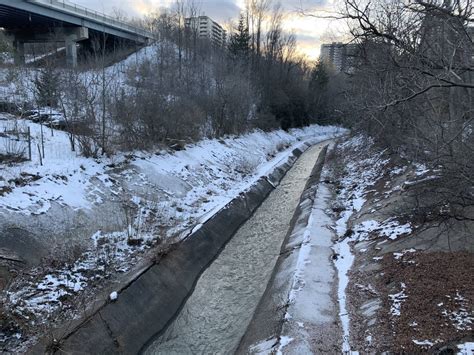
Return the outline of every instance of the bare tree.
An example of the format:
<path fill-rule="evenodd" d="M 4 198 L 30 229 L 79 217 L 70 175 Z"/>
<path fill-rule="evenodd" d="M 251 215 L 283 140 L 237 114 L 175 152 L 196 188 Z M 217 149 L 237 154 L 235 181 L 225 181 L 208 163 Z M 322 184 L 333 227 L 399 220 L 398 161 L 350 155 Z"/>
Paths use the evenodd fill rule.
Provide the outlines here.
<path fill-rule="evenodd" d="M 349 81 L 350 85 L 347 97 L 355 126 L 366 130 L 382 144 L 412 159 L 432 167 L 436 172 L 436 178 L 430 181 L 430 193 L 422 194 L 425 206 L 419 211 L 442 211 L 447 216 L 457 218 L 467 218 L 466 210 L 474 204 L 473 190 L 474 160 L 473 112 L 472 99 L 474 85 L 472 56 L 473 52 L 471 20 L 472 4 L 470 0 L 452 2 L 431 0 L 399 1 L 366 1 L 346 0 L 344 16 L 349 22 L 354 39 L 359 45 L 354 72 Z"/>

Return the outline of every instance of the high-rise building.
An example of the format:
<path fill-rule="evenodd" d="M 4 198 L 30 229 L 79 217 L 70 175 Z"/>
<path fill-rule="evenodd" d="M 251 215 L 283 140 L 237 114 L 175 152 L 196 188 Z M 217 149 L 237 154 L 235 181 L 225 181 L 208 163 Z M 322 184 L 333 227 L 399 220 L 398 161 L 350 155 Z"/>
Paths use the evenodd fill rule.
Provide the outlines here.
<path fill-rule="evenodd" d="M 467 67 L 472 66 L 472 58 L 474 53 L 474 49 L 472 41 L 472 28 L 466 26 L 461 18 L 450 14 L 453 5 L 451 0 L 445 0 L 442 7 L 445 11 L 428 12 L 423 19 L 419 30 L 420 40 L 419 52 L 427 60 L 432 60 L 436 63 L 438 67 L 446 68 L 451 66 L 458 67 Z"/>
<path fill-rule="evenodd" d="M 185 23 L 188 28 L 191 28 L 197 32 L 199 38 L 208 38 L 212 43 L 223 46 L 226 42 L 226 31 L 216 22 L 207 16 L 200 16 L 186 19 Z"/>
<path fill-rule="evenodd" d="M 354 60 L 357 50 L 357 44 L 346 44 L 339 42 L 334 42 L 330 44 L 322 44 L 321 49 L 320 59 L 326 63 L 333 67 L 336 72 L 343 72 L 347 73 L 352 71 Z"/>

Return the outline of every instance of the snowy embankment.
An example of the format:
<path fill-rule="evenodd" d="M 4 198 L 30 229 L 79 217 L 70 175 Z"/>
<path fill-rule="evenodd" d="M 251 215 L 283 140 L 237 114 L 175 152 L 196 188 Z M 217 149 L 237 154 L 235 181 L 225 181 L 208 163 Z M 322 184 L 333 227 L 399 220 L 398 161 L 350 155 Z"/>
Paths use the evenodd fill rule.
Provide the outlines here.
<path fill-rule="evenodd" d="M 101 89 L 101 80 L 105 80 L 109 89 L 114 90 L 117 88 L 128 90 L 131 88 L 126 84 L 130 76 L 138 75 L 138 73 L 131 71 L 137 69 L 139 65 L 147 61 L 157 60 L 161 44 L 158 43 L 145 47 L 130 55 L 124 60 L 105 68 L 105 73 L 100 67 L 94 70 L 77 72 L 77 81 L 92 91 L 99 92 Z M 42 71 L 34 67 L 11 67 L 9 68 L 0 68 L 0 100 L 3 100 L 22 104 L 26 102 L 31 103 L 35 102 L 36 92 L 34 81 Z M 64 75 L 70 72 L 64 69 Z M 29 61 L 30 62 L 41 58 L 37 58 Z"/>
<path fill-rule="evenodd" d="M 366 196 L 370 187 L 374 185 L 381 176 L 383 170 L 388 161 L 382 158 L 382 153 L 368 157 L 359 163 L 348 161 L 344 162 L 344 173 L 340 182 L 341 188 L 335 204 L 341 212 L 335 224 L 335 230 L 338 240 L 333 247 L 335 255 L 335 259 L 334 263 L 338 273 L 338 289 L 339 311 L 340 319 L 343 331 L 343 336 L 342 349 L 344 353 L 351 353 L 350 336 L 350 314 L 348 309 L 346 292 L 349 282 L 349 274 L 354 260 L 354 256 L 351 249 L 351 242 L 358 240 L 359 236 L 353 236 L 351 231 L 349 231 L 348 221 L 353 215 L 361 210 L 366 200 Z M 366 142 L 363 137 L 358 136 L 342 144 L 339 148 L 360 151 L 363 146 L 370 145 L 370 142 Z M 355 166 L 359 164 L 362 166 Z"/>
<path fill-rule="evenodd" d="M 361 211 L 374 187 L 382 176 L 388 162 L 381 152 L 362 156 L 356 160 L 342 156 L 342 161 L 331 161 L 324 167 L 321 180 L 313 191 L 311 211 L 303 212 L 309 214 L 309 220 L 305 226 L 294 231 L 292 237 L 292 245 L 302 245 L 297 250 L 297 256 L 292 266 L 294 272 L 282 334 L 287 340 L 284 351 L 291 354 L 329 352 L 357 353 L 351 343 L 350 324 L 350 309 L 347 299 L 347 290 L 350 279 L 350 273 L 355 257 L 352 248 L 354 244 L 368 240 L 373 231 L 377 231 L 380 237 L 393 240 L 412 231 L 409 223 L 401 224 L 394 218 L 383 220 L 369 219 L 357 226 L 354 232 L 350 226 L 352 217 Z M 357 136 L 333 148 L 339 151 L 363 152 L 373 144 L 360 136 Z M 339 309 L 338 318 L 331 316 Z M 340 322 L 340 328 L 334 325 Z M 339 173 L 334 171 L 335 165 Z"/>
<path fill-rule="evenodd" d="M 45 266 L 31 272 L 29 278 L 20 280 L 13 284 L 4 299 L 8 308 L 18 317 L 32 321 L 45 321 L 59 310 L 63 313 L 70 305 L 73 309 L 74 298 L 91 287 L 114 274 L 129 271 L 139 260 L 144 251 L 167 240 L 175 242 L 187 236 L 220 209 L 263 176 L 267 175 L 278 165 L 286 162 L 292 150 L 305 142 L 316 143 L 344 133 L 340 128 L 313 126 L 288 132 L 280 131 L 268 132 L 257 131 L 238 137 L 228 137 L 224 139 L 206 140 L 188 146 L 182 151 L 175 152 L 162 150 L 155 153 L 135 152 L 117 155 L 109 158 L 87 159 L 72 151 L 67 133 L 43 128 L 45 157 L 41 166 L 39 156 L 41 150 L 41 127 L 28 121 L 16 120 L 17 124 L 30 126 L 33 147 L 40 147 L 32 150 L 32 161 L 1 167 L 0 182 L 4 188 L 0 200 L 0 214 L 17 220 L 35 218 L 51 214 L 53 220 L 61 220 L 56 210 L 66 209 L 90 215 L 116 204 L 125 207 L 121 225 L 96 225 L 96 233 L 82 236 L 89 246 L 75 262 L 68 262 L 55 267 Z M 3 116 L 0 125 L 12 125 L 13 117 Z"/>
<path fill-rule="evenodd" d="M 439 349 L 443 346 L 452 346 L 460 341 L 471 330 L 474 319 L 472 313 L 472 292 L 465 285 L 469 277 L 465 270 L 472 265 L 472 254 L 465 252 L 462 246 L 459 252 L 443 249 L 442 242 L 437 247 L 429 235 L 422 234 L 426 227 L 420 224 L 420 219 L 416 217 L 412 186 L 437 178 L 436 172 L 416 163 L 393 157 L 376 147 L 371 140 L 356 136 L 337 147 L 336 160 L 332 164 L 334 190 L 337 196 L 332 209 L 335 213 L 337 241 L 334 248 L 334 257 L 339 279 L 338 293 L 341 323 L 344 333 L 343 351 L 347 353 L 357 352 L 410 351 L 416 352 Z M 435 240 L 444 233 L 444 229 L 432 225 Z"/>
<path fill-rule="evenodd" d="M 303 214 L 309 214 L 308 222 L 293 231 L 291 245 L 302 245 L 296 250 L 297 255 L 292 266 L 294 274 L 288 300 L 288 305 L 281 337 L 288 338 L 285 351 L 292 354 L 301 353 L 336 352 L 341 350 L 345 353 L 351 353 L 350 338 L 350 317 L 346 297 L 346 290 L 349 283 L 349 274 L 354 260 L 351 245 L 354 241 L 350 236 L 348 223 L 350 218 L 362 208 L 366 200 L 365 196 L 380 176 L 387 162 L 378 154 L 370 157 L 363 161 L 363 170 L 352 161 L 341 162 L 344 170 L 335 201 L 330 188 L 334 175 L 326 165 L 323 169 L 320 180 L 312 188 L 310 206 L 303 207 Z M 354 137 L 337 148 L 358 150 L 367 143 L 360 137 Z M 399 228 L 397 222 L 393 221 L 390 227 Z M 386 228 L 387 234 L 392 236 L 392 229 Z M 339 319 L 332 316 L 339 309 Z M 334 325 L 340 322 L 342 330 Z M 332 211 L 342 211 L 335 215 Z M 334 288 L 338 291 L 333 294 Z"/>

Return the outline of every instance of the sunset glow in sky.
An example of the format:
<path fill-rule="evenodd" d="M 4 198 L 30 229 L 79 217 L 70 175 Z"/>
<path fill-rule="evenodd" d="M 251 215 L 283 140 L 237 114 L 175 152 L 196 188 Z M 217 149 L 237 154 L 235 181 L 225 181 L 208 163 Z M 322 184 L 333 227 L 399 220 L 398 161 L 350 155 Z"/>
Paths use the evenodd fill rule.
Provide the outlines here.
<path fill-rule="evenodd" d="M 340 35 L 340 24 L 333 20 L 328 20 L 311 17 L 305 17 L 298 14 L 298 9 L 303 8 L 308 11 L 323 10 L 331 11 L 335 9 L 337 0 L 281 0 L 280 2 L 285 13 L 284 27 L 288 32 L 292 32 L 297 36 L 299 52 L 311 60 L 315 60 L 318 58 L 321 44 L 333 41 L 336 36 Z M 94 0 L 72 0 L 71 2 L 105 13 L 112 14 L 114 9 L 118 9 L 129 17 L 138 17 L 144 14 L 155 11 L 160 8 L 173 6 L 174 0 L 104 0 L 100 1 Z M 223 25 L 230 23 L 231 20 L 236 20 L 240 12 L 244 5 L 244 0 L 197 0 L 196 2 L 200 5 L 201 13 L 207 15 Z"/>

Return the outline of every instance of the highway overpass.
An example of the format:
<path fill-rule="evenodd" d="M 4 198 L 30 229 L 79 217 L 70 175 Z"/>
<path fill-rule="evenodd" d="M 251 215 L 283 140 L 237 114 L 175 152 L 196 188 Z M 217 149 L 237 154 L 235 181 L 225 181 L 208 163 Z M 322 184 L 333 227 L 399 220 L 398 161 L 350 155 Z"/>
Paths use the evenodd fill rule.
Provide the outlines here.
<path fill-rule="evenodd" d="M 123 42 L 135 45 L 144 45 L 153 39 L 153 34 L 147 31 L 111 17 L 69 2 L 54 0 L 0 0 L 0 27 L 13 37 L 15 48 L 15 63 L 20 64 L 25 62 L 25 56 L 24 47 L 25 43 L 65 42 L 66 55 L 68 66 L 77 66 L 77 51 L 78 43 L 86 45 L 96 38 L 107 38 L 107 42 Z"/>

